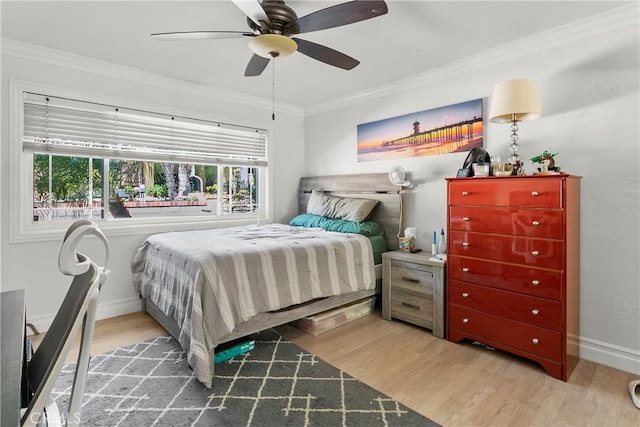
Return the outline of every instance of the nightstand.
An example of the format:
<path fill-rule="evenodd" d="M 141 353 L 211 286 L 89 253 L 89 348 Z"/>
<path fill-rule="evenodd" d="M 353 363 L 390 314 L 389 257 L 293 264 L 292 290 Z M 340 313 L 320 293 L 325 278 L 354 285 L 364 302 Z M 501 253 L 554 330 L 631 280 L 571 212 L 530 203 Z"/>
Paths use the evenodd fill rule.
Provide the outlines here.
<path fill-rule="evenodd" d="M 382 288 L 382 317 L 387 320 L 398 319 L 423 327 L 431 329 L 434 336 L 444 338 L 445 333 L 444 322 L 444 313 L 445 301 L 444 282 L 445 262 L 432 260 L 429 252 L 412 253 L 400 251 L 386 252 L 382 254 L 383 271 Z"/>

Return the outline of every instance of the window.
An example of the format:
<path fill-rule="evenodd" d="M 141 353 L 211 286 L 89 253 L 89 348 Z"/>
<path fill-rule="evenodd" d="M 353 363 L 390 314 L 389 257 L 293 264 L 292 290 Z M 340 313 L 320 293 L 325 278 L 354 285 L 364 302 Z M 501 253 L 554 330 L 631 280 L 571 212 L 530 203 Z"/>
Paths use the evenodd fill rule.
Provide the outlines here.
<path fill-rule="evenodd" d="M 149 162 L 126 160 L 102 159 L 33 153 L 33 221 L 66 221 L 84 218 L 91 219 L 146 218 L 155 217 L 227 215 L 237 213 L 252 213 L 258 211 L 260 206 L 256 182 L 260 172 L 258 168 L 163 162 Z M 218 170 L 222 171 L 222 179 L 218 180 Z M 223 183 L 218 192 L 218 181 Z M 106 175 L 108 186 L 104 187 Z M 103 194 L 109 195 L 105 202 Z"/>
<path fill-rule="evenodd" d="M 138 221 L 162 223 L 266 217 L 267 130 L 169 115 L 135 109 L 131 109 L 26 91 L 20 93 L 22 111 L 21 154 L 23 160 L 24 190 L 32 195 L 29 210 L 21 210 L 22 229 L 41 228 L 48 224 L 68 225 L 69 221 L 85 218 L 119 224 Z"/>

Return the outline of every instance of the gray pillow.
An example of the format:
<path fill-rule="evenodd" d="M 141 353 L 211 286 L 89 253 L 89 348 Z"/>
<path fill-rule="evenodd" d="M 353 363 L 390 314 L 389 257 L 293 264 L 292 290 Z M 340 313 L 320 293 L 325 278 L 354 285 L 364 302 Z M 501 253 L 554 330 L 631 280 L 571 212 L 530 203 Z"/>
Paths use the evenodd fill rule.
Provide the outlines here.
<path fill-rule="evenodd" d="M 379 201 L 368 199 L 339 197 L 326 195 L 318 191 L 313 190 L 307 206 L 307 213 L 321 216 L 333 219 L 342 219 L 357 222 L 362 222 L 369 216 Z"/>

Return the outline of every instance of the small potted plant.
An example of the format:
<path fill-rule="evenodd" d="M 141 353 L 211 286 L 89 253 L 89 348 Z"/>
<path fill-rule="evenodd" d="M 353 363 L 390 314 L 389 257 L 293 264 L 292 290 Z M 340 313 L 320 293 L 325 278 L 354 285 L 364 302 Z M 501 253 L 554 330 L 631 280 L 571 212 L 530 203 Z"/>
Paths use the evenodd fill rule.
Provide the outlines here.
<path fill-rule="evenodd" d="M 540 164 L 541 166 L 539 169 L 540 172 L 557 171 L 561 169 L 555 165 L 555 157 L 559 153 L 552 153 L 546 150 L 539 155 L 532 157 L 530 160 L 534 163 Z"/>

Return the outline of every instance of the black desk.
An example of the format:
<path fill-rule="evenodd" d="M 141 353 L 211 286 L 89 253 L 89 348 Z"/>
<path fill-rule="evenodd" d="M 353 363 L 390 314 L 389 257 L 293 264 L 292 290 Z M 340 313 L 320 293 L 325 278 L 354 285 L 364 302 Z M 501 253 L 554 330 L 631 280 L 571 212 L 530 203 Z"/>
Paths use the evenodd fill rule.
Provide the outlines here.
<path fill-rule="evenodd" d="M 22 373 L 25 338 L 25 295 L 24 290 L 0 292 L 0 326 L 1 330 L 0 345 L 1 374 L 0 378 L 1 386 L 1 413 L 0 425 L 4 427 L 20 426 L 21 391 Z"/>

